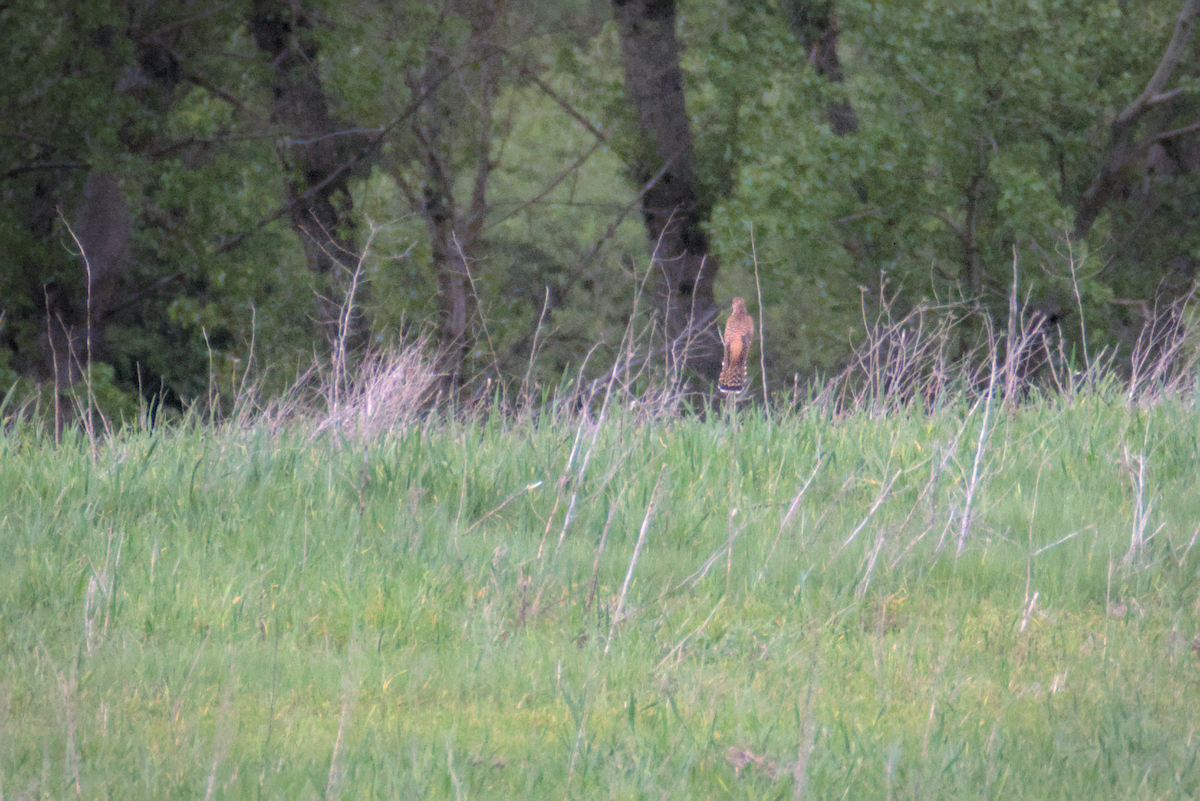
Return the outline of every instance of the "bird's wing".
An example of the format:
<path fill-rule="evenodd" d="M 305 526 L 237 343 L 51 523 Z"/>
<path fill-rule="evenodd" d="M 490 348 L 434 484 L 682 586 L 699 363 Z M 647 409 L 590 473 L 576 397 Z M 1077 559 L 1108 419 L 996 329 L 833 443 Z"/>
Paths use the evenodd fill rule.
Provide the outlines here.
<path fill-rule="evenodd" d="M 748 343 L 745 336 L 734 332 L 727 332 L 725 340 L 725 345 L 727 357 L 727 361 L 731 363 L 736 362 L 742 358 L 745 352 Z"/>

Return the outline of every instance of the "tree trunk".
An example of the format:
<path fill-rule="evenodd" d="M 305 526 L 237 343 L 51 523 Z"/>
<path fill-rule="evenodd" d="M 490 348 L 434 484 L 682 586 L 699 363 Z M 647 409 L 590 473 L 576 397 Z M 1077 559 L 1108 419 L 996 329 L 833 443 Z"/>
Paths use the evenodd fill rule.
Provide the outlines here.
<path fill-rule="evenodd" d="M 40 383 L 52 384 L 56 434 L 84 408 L 86 393 L 74 387 L 93 363 L 109 359 L 105 333 L 113 312 L 120 304 L 134 222 L 119 176 L 66 156 L 86 140 L 87 132 L 71 130 L 66 119 L 52 123 L 37 104 L 30 105 L 30 116 L 15 121 L 16 141 L 36 142 L 27 164 L 43 169 L 9 172 L 8 199 L 29 241 L 50 248 L 49 252 L 26 251 L 23 257 L 10 253 L 17 269 L 0 277 L 11 304 L 0 301 L 0 321 L 6 335 L 2 346 L 12 354 L 11 367 Z M 130 31 L 118 34 L 119 28 L 90 16 L 74 20 L 73 40 L 57 43 L 68 56 L 53 67 L 62 73 L 44 75 L 48 86 L 66 82 L 83 61 L 74 62 L 74 53 L 90 50 L 110 72 L 87 76 L 92 91 L 111 91 L 137 99 L 141 104 L 116 131 L 117 146 L 136 159 L 151 143 L 139 124 L 141 116 L 164 116 L 169 112 L 179 78 L 178 66 L 166 45 L 149 46 Z M 93 157 L 112 152 L 109 144 L 97 144 Z M 133 45 L 134 62 L 127 61 L 126 47 Z M 62 5 L 64 14 L 75 14 L 70 4 Z"/>
<path fill-rule="evenodd" d="M 94 169 L 87 178 L 75 221 L 69 224 L 69 230 L 55 231 L 54 224 L 59 217 L 58 198 L 62 193 L 59 183 L 39 180 L 33 188 L 24 221 L 26 229 L 41 241 L 59 240 L 53 246 L 67 248 L 75 255 L 66 274 L 49 269 L 46 264 L 28 260 L 7 279 L 15 297 L 28 298 L 28 303 L 18 303 L 13 309 L 0 302 L 0 316 L 17 327 L 34 332 L 35 346 L 22 349 L 17 337 L 11 337 L 4 343 L 13 355 L 12 367 L 36 381 L 53 385 L 56 434 L 73 418 L 85 393 L 72 397 L 72 390 L 90 364 L 105 358 L 105 331 L 125 267 L 132 226 L 128 205 L 118 179 L 110 173 Z"/>
<path fill-rule="evenodd" d="M 720 371 L 723 350 L 716 329 L 717 308 L 712 287 L 719 266 L 708 252 L 708 237 L 702 226 L 712 210 L 700 195 L 693 164 L 693 140 L 686 108 L 675 28 L 675 0 L 612 0 L 622 51 L 627 95 L 637 115 L 638 146 L 632 161 L 641 186 L 654 182 L 641 201 L 652 252 L 652 268 L 658 272 L 658 304 L 668 342 L 667 355 L 672 364 L 685 365 L 709 381 L 715 381 Z"/>
<path fill-rule="evenodd" d="M 86 305 L 85 318 L 87 333 L 86 349 L 89 356 L 98 356 L 104 347 L 106 330 L 110 311 L 118 300 L 117 293 L 124 271 L 133 225 L 125 195 L 116 176 L 103 171 L 94 171 L 89 175 L 84 188 L 84 199 L 74 231 L 84 255 Z"/>
<path fill-rule="evenodd" d="M 1135 128 L 1150 110 L 1173 99 L 1183 88 L 1167 91 L 1166 85 L 1185 53 L 1195 25 L 1195 19 L 1200 13 L 1200 0 L 1185 0 L 1171 39 L 1158 66 L 1141 94 L 1115 118 L 1110 127 L 1110 141 L 1096 173 L 1076 204 L 1073 237 L 1079 239 L 1086 237 L 1107 203 L 1124 192 L 1136 176 L 1135 163 L 1144 161 L 1149 148 L 1164 134 L 1161 126 L 1137 142 L 1134 137 Z"/>
<path fill-rule="evenodd" d="M 501 49 L 496 41 L 504 5 L 500 0 L 480 0 L 464 8 L 471 31 L 465 47 L 470 68 L 463 70 L 465 77 L 455 82 L 466 92 L 466 99 L 437 89 L 456 61 L 436 36 L 431 44 L 424 68 L 407 82 L 413 95 L 427 97 L 413 120 L 412 130 L 418 145 L 423 187 L 417 192 L 397 167 L 393 174 L 414 208 L 424 217 L 431 242 L 431 257 L 437 278 L 440 327 L 437 369 L 441 377 L 440 387 L 445 397 L 456 397 L 464 385 L 464 363 L 473 341 L 471 327 L 479 308 L 471 273 L 478 260 L 484 222 L 488 211 L 487 186 L 494 163 L 492 159 L 493 111 L 501 77 Z M 470 199 L 460 205 L 454 190 L 460 173 L 472 159 L 474 169 Z"/>
<path fill-rule="evenodd" d="M 785 6 L 790 28 L 800 41 L 816 71 L 832 83 L 841 83 L 844 79 L 837 50 L 837 45 L 840 29 L 835 14 L 833 0 L 792 0 Z M 835 134 L 841 137 L 858 131 L 857 117 L 849 100 L 830 102 L 826 109 L 826 116 Z"/>
<path fill-rule="evenodd" d="M 349 170 L 304 201 L 296 202 L 310 187 L 316 186 L 330 176 L 361 147 L 362 141 L 352 136 L 329 136 L 340 129 L 331 117 L 319 75 L 316 44 L 302 34 L 311 24 L 297 2 L 292 4 L 255 0 L 250 29 L 258 48 L 271 56 L 275 72 L 273 121 L 280 125 L 290 138 L 281 155 L 293 175 L 288 188 L 292 224 L 300 238 L 312 272 L 329 280 L 329 293 L 319 295 L 317 303 L 318 319 L 332 338 L 343 335 L 348 349 L 363 348 L 370 338 L 367 323 L 361 311 L 361 295 L 365 288 L 354 280 L 359 261 L 351 213 L 354 205 L 348 186 Z M 345 303 L 353 303 L 353 310 L 346 320 L 346 331 L 338 330 Z M 359 297 L 348 297 L 352 285 Z"/>
<path fill-rule="evenodd" d="M 434 97 L 423 112 L 417 129 L 425 175 L 421 210 L 425 219 L 431 242 L 431 255 L 438 286 L 438 304 L 441 321 L 437 367 L 444 393 L 455 395 L 463 382 L 463 364 L 470 345 L 470 325 L 477 311 L 477 303 L 470 274 L 470 264 L 475 258 L 475 239 L 458 235 L 458 214 L 454 191 L 454 175 L 450 170 L 446 138 L 450 121 L 448 105 L 444 98 Z"/>

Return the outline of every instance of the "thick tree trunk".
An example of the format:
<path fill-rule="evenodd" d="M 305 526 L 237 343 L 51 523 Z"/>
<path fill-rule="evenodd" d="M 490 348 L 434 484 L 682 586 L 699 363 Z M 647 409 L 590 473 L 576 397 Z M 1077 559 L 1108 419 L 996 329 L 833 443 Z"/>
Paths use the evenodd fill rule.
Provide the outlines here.
<path fill-rule="evenodd" d="M 651 245 L 653 269 L 658 272 L 659 307 L 669 345 L 667 352 L 673 363 L 686 365 L 708 380 L 715 381 L 720 371 L 723 350 L 716 329 L 717 308 L 712 289 L 718 266 L 708 251 L 708 237 L 702 226 L 712 210 L 699 194 L 693 163 L 693 140 L 686 108 L 675 28 L 675 0 L 612 0 L 621 45 L 627 94 L 637 114 L 639 141 L 634 160 L 637 181 L 643 186 L 658 178 L 643 196 L 642 209 Z"/>
<path fill-rule="evenodd" d="M 105 345 L 105 335 L 110 311 L 119 299 L 117 294 L 124 271 L 133 226 L 124 192 L 116 176 L 103 171 L 92 171 L 84 187 L 84 199 L 75 228 L 75 235 L 86 259 L 84 263 L 86 297 L 85 302 L 86 344 L 88 355 L 99 356 Z"/>
<path fill-rule="evenodd" d="M 345 333 L 347 348 L 359 349 L 369 341 L 367 322 L 360 310 L 363 285 L 354 280 L 359 258 L 351 215 L 353 204 L 348 185 L 350 171 L 346 171 L 303 202 L 294 202 L 310 189 L 326 180 L 361 147 L 362 141 L 350 136 L 329 136 L 340 129 L 331 117 L 318 70 L 316 44 L 302 35 L 310 23 L 298 3 L 287 4 L 262 0 L 255 0 L 250 29 L 258 48 L 270 55 L 275 72 L 273 120 L 284 128 L 291 140 L 281 155 L 290 168 L 289 202 L 295 203 L 291 213 L 292 224 L 301 239 L 312 272 L 329 280 L 331 293 L 318 296 L 317 317 L 332 338 Z M 337 329 L 344 305 L 349 301 L 355 305 L 344 332 Z M 347 293 L 353 284 L 359 297 L 350 298 Z"/>
<path fill-rule="evenodd" d="M 80 256 L 75 261 L 78 272 L 56 278 L 47 275 L 45 265 L 29 262 L 14 277 L 22 295 L 32 301 L 11 310 L 0 303 L 0 315 L 36 333 L 36 347 L 21 351 L 15 339 L 5 343 L 14 354 L 13 367 L 39 382 L 53 385 L 56 435 L 65 423 L 73 419 L 81 397 L 72 397 L 72 390 L 90 363 L 105 359 L 105 330 L 125 267 L 132 226 L 132 222 L 123 190 L 114 174 L 92 170 L 86 181 L 76 219 L 67 231 L 61 231 L 61 243 Z M 54 224 L 59 215 L 56 184 L 40 181 L 35 185 L 25 221 L 28 230 L 43 241 L 55 238 Z"/>
<path fill-rule="evenodd" d="M 0 279 L 16 304 L 0 303 L 0 327 L 7 335 L 2 345 L 11 352 L 11 367 L 41 384 L 52 385 L 56 433 L 84 407 L 86 393 L 75 386 L 92 364 L 109 358 L 105 333 L 114 311 L 120 305 L 133 222 L 119 176 L 64 156 L 76 145 L 61 123 L 51 124 L 45 136 L 23 136 L 24 129 L 35 130 L 49 121 L 35 115 L 15 122 L 18 139 L 38 143 L 30 167 L 39 162 L 59 162 L 56 168 L 8 174 L 9 202 L 16 201 L 22 226 L 32 241 L 43 243 L 61 256 L 28 255 Z M 116 91 L 139 100 L 146 115 L 164 115 L 169 112 L 178 80 L 178 66 L 166 45 L 151 47 L 131 33 L 117 34 L 118 29 L 89 18 L 75 34 L 78 42 L 111 65 L 125 64 L 116 81 Z M 149 146 L 149 140 L 134 118 L 141 114 L 133 110 L 126 126 L 119 126 L 115 136 L 128 153 L 138 154 Z M 60 80 L 66 80 L 78 66 L 69 58 L 62 62 Z M 126 65 L 125 47 L 133 44 L 136 62 Z M 64 249 L 73 255 L 68 262 L 60 261 Z"/>

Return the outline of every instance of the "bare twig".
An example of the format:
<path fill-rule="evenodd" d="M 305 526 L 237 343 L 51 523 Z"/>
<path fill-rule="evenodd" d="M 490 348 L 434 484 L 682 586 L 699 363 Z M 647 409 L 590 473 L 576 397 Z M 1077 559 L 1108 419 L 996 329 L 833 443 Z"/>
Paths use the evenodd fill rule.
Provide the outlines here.
<path fill-rule="evenodd" d="M 990 426 L 992 406 L 994 396 L 997 368 L 993 348 L 989 383 L 985 397 L 983 417 L 977 442 L 971 472 L 965 487 L 959 529 L 957 536 L 956 558 L 963 553 L 973 519 L 974 498 L 982 483 L 981 468 L 983 459 L 992 430 Z"/>
<path fill-rule="evenodd" d="M 593 572 L 590 582 L 589 593 L 585 605 L 585 612 L 590 609 L 597 591 L 599 570 L 602 555 L 606 547 L 608 534 L 617 508 L 616 501 L 624 491 L 624 488 L 609 504 L 609 509 L 605 524 L 597 548 L 593 566 Z"/>
<path fill-rule="evenodd" d="M 1146 479 L 1146 457 L 1141 454 L 1130 455 L 1128 447 L 1124 447 L 1121 465 L 1130 481 L 1134 496 L 1134 505 L 1129 548 L 1122 560 L 1123 565 L 1130 565 L 1144 547 L 1149 538 L 1145 534 L 1154 505 L 1147 500 Z"/>
<path fill-rule="evenodd" d="M 417 97 L 413 100 L 395 117 L 368 141 L 366 145 L 322 180 L 291 201 L 263 217 L 250 229 L 226 241 L 215 249 L 215 253 L 219 255 L 230 251 L 244 243 L 249 237 L 277 219 L 306 203 L 336 181 L 362 159 L 368 156 L 383 143 L 387 136 L 397 127 L 418 111 L 427 100 L 455 70 L 448 70 L 443 74 L 437 75 L 428 86 L 423 86 Z"/>
<path fill-rule="evenodd" d="M 759 346 L 760 366 L 764 406 L 764 412 L 769 423 L 771 418 L 770 403 L 768 388 L 765 358 L 766 343 L 764 329 L 764 309 L 757 257 L 753 224 L 750 229 L 752 257 L 755 278 L 758 308 Z"/>
<path fill-rule="evenodd" d="M 585 118 L 582 114 L 537 76 L 527 72 L 526 77 L 536 86 L 559 105 L 566 113 L 574 119 L 596 138 L 599 143 L 606 143 L 608 139 L 607 135 Z"/>

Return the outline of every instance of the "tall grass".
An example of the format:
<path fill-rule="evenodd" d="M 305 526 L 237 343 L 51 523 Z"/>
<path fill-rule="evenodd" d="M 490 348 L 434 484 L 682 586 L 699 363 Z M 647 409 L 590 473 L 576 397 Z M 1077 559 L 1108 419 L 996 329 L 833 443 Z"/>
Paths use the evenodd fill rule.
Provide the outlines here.
<path fill-rule="evenodd" d="M 104 437 L 66 428 L 60 442 L 33 421 L 7 421 L 0 439 L 0 545 L 8 564 L 0 573 L 0 788 L 10 796 L 527 797 L 1184 797 L 1200 793 L 1194 712 L 1200 703 L 1196 613 L 1200 610 L 1200 427 L 1185 325 L 1165 326 L 1127 382 L 1065 367 L 1045 330 L 1014 301 L 1014 321 L 963 347 L 952 317 L 926 310 L 874 324 L 856 363 L 807 402 L 741 407 L 706 419 L 679 413 L 686 396 L 677 381 L 652 392 L 654 363 L 629 348 L 611 373 L 534 408 L 525 387 L 520 413 L 438 414 L 427 406 L 432 362 L 417 345 L 379 356 L 337 380 L 337 395 L 298 389 L 289 402 L 208 426 L 193 417 L 173 428 L 127 428 Z"/>

